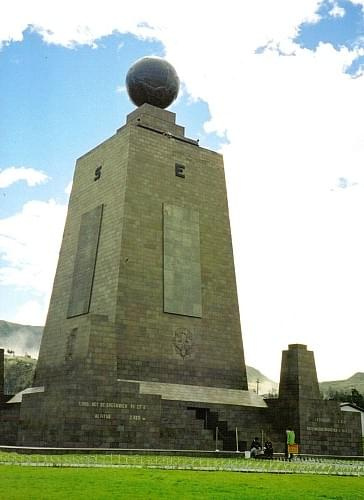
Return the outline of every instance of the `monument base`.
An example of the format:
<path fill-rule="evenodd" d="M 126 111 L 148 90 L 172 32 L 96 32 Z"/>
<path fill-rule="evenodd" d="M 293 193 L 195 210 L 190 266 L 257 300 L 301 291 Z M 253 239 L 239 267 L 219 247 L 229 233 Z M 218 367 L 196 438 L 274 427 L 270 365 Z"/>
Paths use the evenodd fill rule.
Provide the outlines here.
<path fill-rule="evenodd" d="M 14 428 L 9 441 L 9 433 L 0 435 L 1 444 L 24 446 L 125 448 L 213 450 L 217 449 L 231 451 L 243 451 L 247 449 L 253 435 L 261 433 L 261 427 L 267 428 L 267 406 L 263 399 L 247 391 L 230 390 L 220 388 L 119 380 L 113 386 L 95 391 L 88 386 L 76 383 L 65 391 L 64 386 L 55 384 L 45 389 L 41 387 L 29 389 L 10 400 L 2 412 L 3 419 L 12 412 Z"/>
<path fill-rule="evenodd" d="M 2 403 L 0 410 L 0 445 L 78 448 L 191 450 L 249 451 L 252 439 L 256 436 L 263 442 L 268 438 L 273 444 L 275 452 L 284 453 L 286 448 L 286 429 L 295 430 L 296 441 L 301 454 L 348 456 L 362 455 L 360 414 L 340 411 L 339 402 L 322 400 L 319 393 L 313 355 L 304 345 L 293 345 L 283 352 L 279 398 L 265 399 L 249 391 L 223 388 L 134 380 L 119 380 L 106 384 L 105 379 L 84 381 L 74 372 L 70 372 L 66 381 L 56 379 L 46 387 L 34 387 L 21 392 L 8 401 Z"/>

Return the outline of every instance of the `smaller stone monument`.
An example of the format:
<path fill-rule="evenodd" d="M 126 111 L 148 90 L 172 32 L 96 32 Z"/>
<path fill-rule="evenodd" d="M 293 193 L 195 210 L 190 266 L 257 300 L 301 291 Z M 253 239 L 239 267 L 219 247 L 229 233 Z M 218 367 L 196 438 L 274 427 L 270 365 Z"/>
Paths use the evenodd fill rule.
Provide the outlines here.
<path fill-rule="evenodd" d="M 337 401 L 323 400 L 320 393 L 313 352 L 307 350 L 307 345 L 297 344 L 292 344 L 282 354 L 281 374 L 278 399 L 267 400 L 271 413 L 272 422 L 276 431 L 283 436 L 287 429 L 295 430 L 295 439 L 299 446 L 299 453 L 304 454 L 337 455 L 360 455 L 362 451 L 360 414 L 349 414 L 340 410 L 340 405 Z"/>

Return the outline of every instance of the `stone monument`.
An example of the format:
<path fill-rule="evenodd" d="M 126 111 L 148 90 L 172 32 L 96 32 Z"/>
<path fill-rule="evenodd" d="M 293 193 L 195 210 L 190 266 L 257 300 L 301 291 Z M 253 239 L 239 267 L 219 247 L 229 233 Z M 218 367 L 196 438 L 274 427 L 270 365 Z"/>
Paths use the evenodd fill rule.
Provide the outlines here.
<path fill-rule="evenodd" d="M 273 428 L 278 429 L 295 429 L 296 441 L 299 445 L 299 452 L 305 454 L 332 455 L 361 455 L 363 451 L 361 441 L 361 432 L 359 426 L 359 418 L 342 411 L 338 402 L 330 400 L 323 400 L 320 393 L 313 352 L 307 350 L 307 346 L 300 344 L 290 344 L 287 351 L 283 351 L 279 389 L 279 398 L 275 400 L 266 400 L 269 406 Z"/>
<path fill-rule="evenodd" d="M 175 123 L 175 113 L 164 110 L 177 96 L 179 81 L 174 68 L 161 58 L 145 58 L 130 68 L 126 81 L 130 96 L 139 107 L 128 116 L 126 124 L 113 136 L 77 160 L 61 250 L 33 387 L 42 387 L 45 391 L 23 395 L 21 409 L 21 426 L 18 443 L 32 445 L 158 447 L 173 444 L 202 447 L 192 430 L 202 424 L 186 406 L 177 409 L 175 401 L 185 400 L 191 405 L 202 397 L 218 400 L 230 397 L 251 402 L 252 397 L 248 392 L 240 325 L 222 155 L 200 147 L 197 141 L 185 137 L 183 128 Z M 193 435 L 192 440 L 173 429 L 183 424 L 183 417 Z M 165 401 L 173 401 L 169 410 Z"/>
<path fill-rule="evenodd" d="M 319 396 L 316 385 L 312 385 L 312 369 L 305 367 L 303 350 L 299 348 L 298 372 L 308 376 L 306 385 L 296 374 L 290 350 L 283 364 L 280 399 L 269 402 L 248 390 L 240 323 L 222 155 L 199 146 L 199 142 L 185 136 L 184 128 L 175 122 L 175 113 L 165 110 L 178 95 L 179 80 L 174 68 L 163 59 L 149 57 L 136 62 L 128 72 L 126 83 L 130 97 L 138 107 L 127 116 L 126 123 L 115 134 L 77 160 L 59 260 L 33 386 L 2 404 L 0 443 L 33 446 L 216 450 L 246 450 L 254 436 L 269 435 L 277 447 L 283 448 L 286 423 L 299 427 L 303 421 L 302 400 L 312 401 Z M 301 438 L 307 438 L 302 426 Z"/>

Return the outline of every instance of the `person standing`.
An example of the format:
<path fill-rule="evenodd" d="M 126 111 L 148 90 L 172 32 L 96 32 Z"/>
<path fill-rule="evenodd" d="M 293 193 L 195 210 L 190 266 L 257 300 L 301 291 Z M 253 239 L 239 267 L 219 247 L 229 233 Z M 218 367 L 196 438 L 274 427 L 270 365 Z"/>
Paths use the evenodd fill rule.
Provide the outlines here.
<path fill-rule="evenodd" d="M 286 459 L 290 459 L 292 458 L 292 454 L 289 451 L 289 446 L 295 444 L 295 433 L 293 430 L 287 429 L 286 432 L 286 454 L 285 452 Z"/>

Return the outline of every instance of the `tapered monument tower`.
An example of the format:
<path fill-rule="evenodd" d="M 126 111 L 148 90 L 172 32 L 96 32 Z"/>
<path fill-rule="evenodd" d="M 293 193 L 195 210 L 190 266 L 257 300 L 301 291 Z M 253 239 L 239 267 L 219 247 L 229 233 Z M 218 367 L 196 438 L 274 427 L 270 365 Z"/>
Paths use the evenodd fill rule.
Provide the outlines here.
<path fill-rule="evenodd" d="M 128 116 L 126 125 L 112 137 L 82 157 L 77 162 L 62 246 L 50 307 L 39 356 L 36 383 L 43 385 L 64 374 L 66 366 L 83 370 L 83 363 L 90 363 L 89 369 L 119 379 L 195 385 L 247 390 L 242 344 L 222 156 L 217 153 L 201 148 L 196 141 L 186 138 L 182 127 L 175 125 L 175 114 L 153 105 L 154 91 L 148 88 L 147 101 Z M 130 93 L 139 104 L 142 90 L 136 80 L 140 71 L 142 84 L 171 68 L 163 60 L 147 58 L 131 68 L 127 82 Z M 163 106 L 162 97 L 169 97 L 167 84 L 165 93 L 158 87 L 156 104 Z M 178 81 L 177 76 L 167 72 L 167 83 L 174 83 L 174 94 Z"/>
<path fill-rule="evenodd" d="M 25 424 L 20 432 L 20 442 L 53 444 L 160 447 L 161 443 L 175 445 L 178 433 L 164 430 L 181 424 L 181 418 L 191 418 L 191 405 L 200 402 L 252 405 L 254 397 L 248 393 L 242 341 L 222 156 L 199 146 L 197 141 L 185 137 L 184 128 L 175 123 L 175 114 L 164 109 L 178 96 L 179 79 L 172 66 L 161 58 L 143 58 L 130 69 L 126 81 L 130 97 L 138 107 L 127 118 L 126 124 L 113 136 L 83 156 L 77 161 L 62 245 L 46 324 L 40 350 L 34 385 L 45 390 L 23 397 L 22 409 Z M 189 441 L 187 433 L 192 432 L 189 447 L 207 438 L 193 434 L 194 426 L 187 422 L 178 446 Z M 165 409 L 161 401 L 179 401 L 182 406 Z M 44 430 L 44 437 L 39 436 L 39 426 Z"/>

